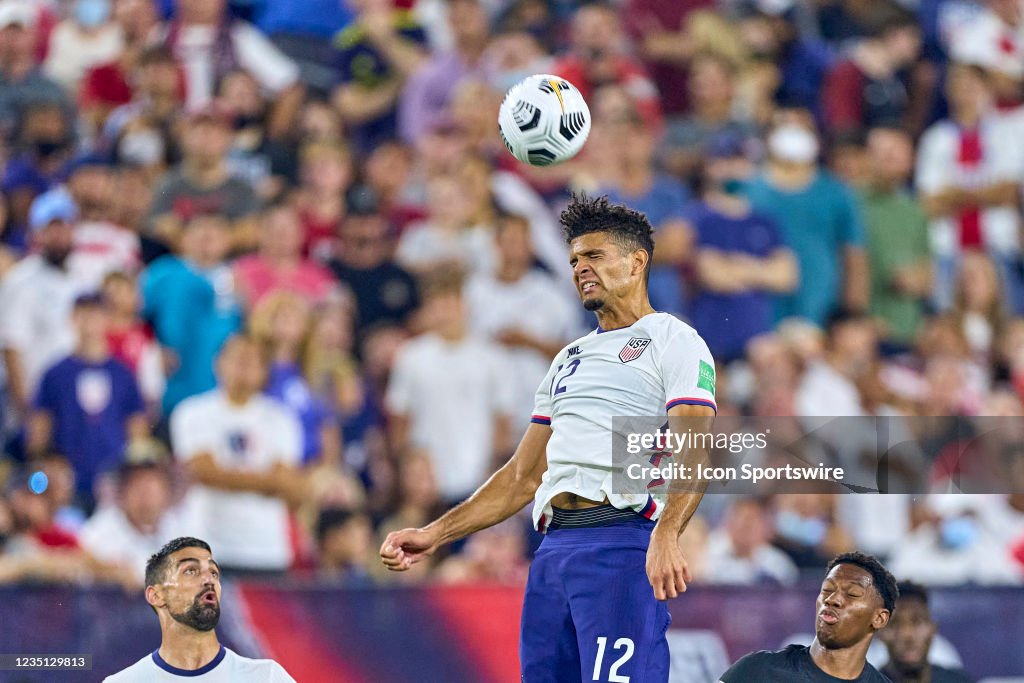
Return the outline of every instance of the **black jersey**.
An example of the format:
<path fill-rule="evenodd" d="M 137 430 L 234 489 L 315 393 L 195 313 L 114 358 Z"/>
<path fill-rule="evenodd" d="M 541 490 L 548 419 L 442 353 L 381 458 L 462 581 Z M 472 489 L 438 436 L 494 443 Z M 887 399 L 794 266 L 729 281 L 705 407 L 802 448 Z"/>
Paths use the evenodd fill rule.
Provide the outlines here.
<path fill-rule="evenodd" d="M 931 676 L 930 683 L 974 683 L 974 679 L 961 669 L 952 669 L 934 665 L 931 665 Z M 899 683 L 902 679 L 897 672 L 893 671 L 890 666 L 883 668 L 883 672 L 895 683 Z"/>
<path fill-rule="evenodd" d="M 782 650 L 754 652 L 743 657 L 721 676 L 720 683 L 891 683 L 889 679 L 877 671 L 873 666 L 866 662 L 861 674 L 854 680 L 836 678 L 822 671 L 813 661 L 807 646 L 799 645 L 791 645 Z"/>

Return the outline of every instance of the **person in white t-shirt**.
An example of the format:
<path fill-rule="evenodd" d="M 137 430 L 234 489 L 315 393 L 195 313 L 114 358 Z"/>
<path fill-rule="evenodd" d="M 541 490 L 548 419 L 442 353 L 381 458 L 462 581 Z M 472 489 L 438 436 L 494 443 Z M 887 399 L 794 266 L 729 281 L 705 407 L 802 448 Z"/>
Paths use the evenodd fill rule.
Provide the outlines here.
<path fill-rule="evenodd" d="M 118 565 L 135 574 L 141 585 L 146 560 L 160 549 L 167 539 L 198 532 L 196 525 L 188 523 L 182 510 L 172 508 L 172 485 L 170 473 L 166 467 L 157 461 L 128 462 L 118 470 L 116 504 L 101 506 L 84 524 L 79 534 L 79 542 L 83 548 L 102 561 Z"/>
<path fill-rule="evenodd" d="M 559 351 L 538 388 L 531 423 L 512 458 L 464 503 L 424 527 L 390 532 L 379 551 L 387 569 L 402 572 L 433 554 L 441 546 L 508 519 L 533 498 L 533 521 L 546 536 L 531 565 L 522 614 L 520 657 L 523 683 L 581 680 L 643 680 L 649 683 L 668 683 L 670 657 L 665 632 L 670 620 L 665 602 L 684 591 L 691 576 L 678 541 L 703 496 L 700 486 L 667 494 L 628 491 L 622 481 L 626 467 L 614 459 L 615 416 L 668 416 L 677 435 L 680 418 L 694 418 L 684 429 L 707 433 L 716 412 L 714 359 L 695 330 L 669 314 L 654 311 L 648 297 L 648 276 L 654 248 L 652 228 L 645 215 L 602 198 L 575 197 L 561 216 L 576 287 L 585 309 L 596 313 L 598 328 Z M 685 463 L 706 455 L 683 447 L 678 454 Z"/>
<path fill-rule="evenodd" d="M 175 455 L 183 462 L 196 484 L 189 493 L 186 503 L 217 548 L 222 562 L 233 569 L 260 572 L 281 572 L 289 568 L 294 557 L 289 533 L 289 503 L 297 505 L 310 495 L 305 478 L 298 468 L 302 452 L 302 432 L 298 418 L 286 406 L 260 393 L 267 374 L 266 361 L 257 342 L 241 334 L 228 339 L 218 357 L 216 367 L 219 385 L 215 390 L 186 399 L 174 410 L 169 421 Z"/>
<path fill-rule="evenodd" d="M 505 347 L 515 407 L 513 429 L 515 433 L 525 430 L 529 423 L 529 413 L 536 388 L 546 373 L 551 359 L 578 332 L 579 324 L 578 310 L 563 292 L 562 285 L 547 273 L 535 268 L 529 222 L 523 216 L 509 215 L 499 219 L 495 236 L 499 266 L 494 274 L 481 274 L 469 280 L 466 289 L 467 305 L 472 328 L 477 333 Z"/>
<path fill-rule="evenodd" d="M 426 453 L 431 461 L 442 498 L 451 503 L 461 500 L 483 482 L 497 456 L 507 452 L 509 419 L 514 409 L 511 389 L 514 379 L 501 346 L 469 333 L 462 291 L 464 283 L 460 271 L 445 271 L 431 275 L 425 283 L 423 313 L 430 331 L 407 343 L 397 355 L 386 395 L 386 406 L 390 414 L 389 429 L 397 452 L 405 454 L 418 450 Z"/>
<path fill-rule="evenodd" d="M 185 680 L 207 683 L 296 683 L 282 666 L 270 659 L 252 659 L 241 656 L 220 644 L 215 631 L 220 616 L 221 598 L 221 568 L 213 557 L 210 545 L 198 538 L 180 537 L 170 541 L 156 552 L 147 562 L 145 572 L 145 598 L 160 619 L 161 646 L 131 666 L 104 679 L 104 683 L 164 683 Z"/>

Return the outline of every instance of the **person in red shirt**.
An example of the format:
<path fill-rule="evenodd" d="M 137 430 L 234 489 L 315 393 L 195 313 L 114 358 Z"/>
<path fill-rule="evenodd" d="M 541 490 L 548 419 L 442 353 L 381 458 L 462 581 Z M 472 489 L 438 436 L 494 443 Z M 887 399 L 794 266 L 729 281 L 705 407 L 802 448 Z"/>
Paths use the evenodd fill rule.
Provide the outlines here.
<path fill-rule="evenodd" d="M 157 406 L 162 397 L 165 386 L 165 364 L 163 354 L 152 330 L 140 317 L 141 301 L 135 278 L 117 270 L 107 275 L 103 281 L 102 292 L 111 318 L 107 336 L 111 356 L 121 362 L 132 371 L 148 406 Z"/>
<path fill-rule="evenodd" d="M 619 23 L 619 16 L 612 7 L 601 5 L 588 5 L 578 10 L 573 18 L 571 29 L 571 48 L 568 54 L 556 61 L 552 71 L 574 84 L 586 99 L 601 85 L 615 84 L 624 87 L 633 98 L 646 125 L 660 132 L 663 117 L 658 91 L 643 65 L 626 51 L 627 40 Z"/>

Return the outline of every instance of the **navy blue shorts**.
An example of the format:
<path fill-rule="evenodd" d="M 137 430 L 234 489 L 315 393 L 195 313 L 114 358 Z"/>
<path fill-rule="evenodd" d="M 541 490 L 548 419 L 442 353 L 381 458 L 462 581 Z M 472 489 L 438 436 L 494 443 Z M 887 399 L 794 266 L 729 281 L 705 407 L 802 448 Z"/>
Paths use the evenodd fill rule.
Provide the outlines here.
<path fill-rule="evenodd" d="M 525 594 L 521 625 L 520 656 L 523 683 L 568 683 L 598 681 L 613 683 L 667 683 L 669 674 L 669 652 L 665 634 L 671 619 L 665 602 L 656 600 L 646 575 L 646 553 L 654 523 L 639 516 L 604 526 L 584 528 L 559 528 L 548 531 L 532 563 Z"/>

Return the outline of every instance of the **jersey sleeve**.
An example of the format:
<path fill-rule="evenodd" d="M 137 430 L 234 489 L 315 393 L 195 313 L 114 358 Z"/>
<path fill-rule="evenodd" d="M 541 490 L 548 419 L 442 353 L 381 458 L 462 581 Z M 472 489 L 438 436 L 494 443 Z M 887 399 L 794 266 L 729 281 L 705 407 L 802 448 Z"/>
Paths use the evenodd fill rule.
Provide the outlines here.
<path fill-rule="evenodd" d="M 269 683 L 296 683 L 295 679 L 292 678 L 281 665 L 274 661 L 270 672 Z"/>
<path fill-rule="evenodd" d="M 660 361 L 660 369 L 665 389 L 665 407 L 667 411 L 678 405 L 699 405 L 711 407 L 717 412 L 717 405 L 715 399 L 715 387 L 716 377 L 714 360 L 705 342 L 694 330 L 688 328 L 671 336 L 662 353 Z"/>
<path fill-rule="evenodd" d="M 544 378 L 541 382 L 536 392 L 533 410 L 531 416 L 531 423 L 546 425 L 551 425 L 551 414 L 552 410 L 550 389 L 554 376 L 557 372 L 559 367 L 558 362 L 562 354 L 559 354 L 552 363 Z"/>
<path fill-rule="evenodd" d="M 743 656 L 724 673 L 719 677 L 719 683 L 746 683 L 749 681 L 761 680 L 764 670 L 759 661 L 764 655 L 760 651 Z"/>

